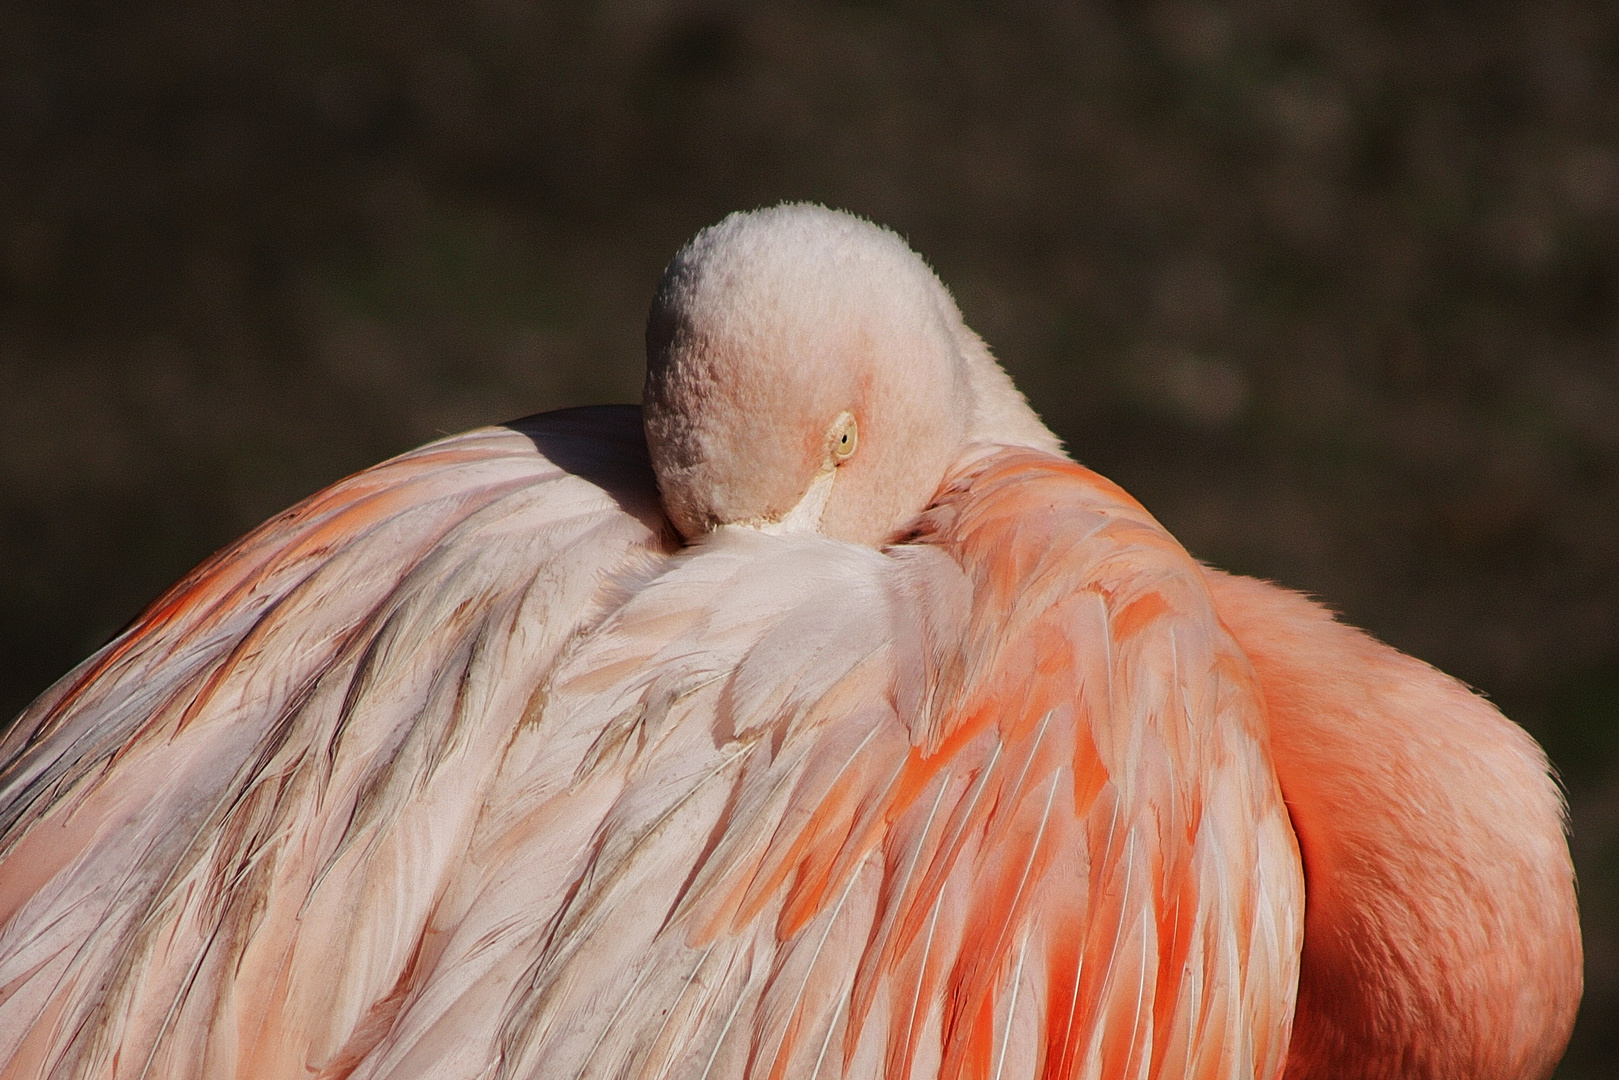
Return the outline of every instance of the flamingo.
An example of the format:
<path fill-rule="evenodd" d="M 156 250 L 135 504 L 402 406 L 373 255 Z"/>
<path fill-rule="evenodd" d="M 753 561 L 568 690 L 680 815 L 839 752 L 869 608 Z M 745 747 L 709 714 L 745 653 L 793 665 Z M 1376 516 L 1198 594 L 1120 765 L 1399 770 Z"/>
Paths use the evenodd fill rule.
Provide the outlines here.
<path fill-rule="evenodd" d="M 821 206 L 789 205 L 726 217 L 675 255 L 651 307 L 644 406 L 570 409 L 444 439 L 339 481 L 207 560 L 24 712 L 0 743 L 0 1052 L 4 1077 L 490 1078 L 1146 1077 L 1532 1080 L 1549 1074 L 1566 1043 L 1580 991 L 1580 940 L 1562 804 L 1541 751 L 1524 732 L 1459 683 L 1345 625 L 1302 595 L 1199 565 L 1129 494 L 1066 457 L 921 258 L 891 231 Z"/>

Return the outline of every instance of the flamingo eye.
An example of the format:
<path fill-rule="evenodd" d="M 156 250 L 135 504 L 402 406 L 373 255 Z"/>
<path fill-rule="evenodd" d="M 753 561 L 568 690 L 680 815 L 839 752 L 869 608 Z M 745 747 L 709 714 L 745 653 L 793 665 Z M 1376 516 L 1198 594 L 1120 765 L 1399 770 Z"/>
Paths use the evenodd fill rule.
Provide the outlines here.
<path fill-rule="evenodd" d="M 858 426 L 854 417 L 850 414 L 845 413 L 834 427 L 832 442 L 832 454 L 837 463 L 841 463 L 849 459 L 855 451 L 858 440 Z"/>

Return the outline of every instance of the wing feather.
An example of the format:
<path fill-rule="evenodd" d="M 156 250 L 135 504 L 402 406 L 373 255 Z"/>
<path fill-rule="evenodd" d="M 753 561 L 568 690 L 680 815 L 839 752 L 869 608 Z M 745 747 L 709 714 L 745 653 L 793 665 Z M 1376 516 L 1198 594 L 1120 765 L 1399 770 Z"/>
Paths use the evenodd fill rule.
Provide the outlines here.
<path fill-rule="evenodd" d="M 52 1061 L 91 1076 L 512 1077 L 809 1080 L 819 1077 L 1275 1077 L 1288 1036 L 1302 907 L 1297 857 L 1267 754 L 1265 708 L 1245 659 L 1213 614 L 1202 572 L 1140 507 L 1095 474 L 1034 451 L 991 453 L 954 480 L 910 541 L 883 553 L 817 538 L 728 529 L 671 553 L 631 413 L 542 417 L 520 432 L 475 433 L 405 456 L 322 493 L 204 566 L 33 709 L 9 738 L 0 839 L 0 1044 L 17 1076 Z"/>
<path fill-rule="evenodd" d="M 474 432 L 395 459 L 312 497 L 202 565 L 19 719 L 4 741 L 0 788 L 0 984 L 11 988 L 0 1008 L 0 1059 L 36 1053 L 88 1074 L 191 1076 L 200 1069 L 323 1059 L 369 1027 L 423 954 L 422 928 L 470 826 L 452 824 L 477 806 L 476 793 L 559 648 L 622 595 L 620 582 L 663 558 L 663 524 L 646 478 L 612 493 L 551 462 L 536 448 L 564 437 L 604 475 L 649 477 L 633 409 L 542 417 L 516 428 Z M 303 1034 L 304 1046 L 274 1045 L 281 1025 Z"/>
<path fill-rule="evenodd" d="M 1078 467 L 1024 455 L 963 478 L 913 545 L 883 555 L 813 538 L 724 530 L 677 557 L 570 653 L 543 689 L 544 710 L 506 757 L 471 848 L 486 877 L 440 962 L 450 972 L 480 926 L 510 927 L 500 947 L 528 965 L 505 1004 L 498 1039 L 478 1035 L 455 995 L 424 991 L 363 1075 L 805 1078 L 819 1076 L 1275 1076 L 1287 1040 L 1301 906 L 1296 856 L 1264 747 L 1264 711 L 1241 656 L 1213 616 L 1198 567 L 1131 501 Z M 453 1010 L 459 1037 L 429 1045 Z"/>

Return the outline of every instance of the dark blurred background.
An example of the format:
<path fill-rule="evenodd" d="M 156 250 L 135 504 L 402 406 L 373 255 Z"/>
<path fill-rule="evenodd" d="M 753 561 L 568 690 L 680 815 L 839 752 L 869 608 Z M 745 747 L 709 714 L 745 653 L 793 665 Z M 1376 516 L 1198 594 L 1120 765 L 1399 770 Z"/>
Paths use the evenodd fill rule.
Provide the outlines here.
<path fill-rule="evenodd" d="M 13 714 L 194 562 L 273 512 L 340 476 L 439 434 L 563 405 L 638 398 L 643 314 L 663 261 L 695 230 L 734 209 L 804 198 L 853 209 L 897 229 L 934 263 L 967 314 L 1078 458 L 1123 482 L 1201 558 L 1314 592 L 1359 625 L 1473 683 L 1544 741 L 1568 785 L 1586 928 L 1587 1003 L 1562 1077 L 1611 1077 L 1619 1057 L 1619 6 L 1608 2 L 865 3 L 291 3 L 226 0 L 145 4 L 0 2 L 0 713 Z"/>

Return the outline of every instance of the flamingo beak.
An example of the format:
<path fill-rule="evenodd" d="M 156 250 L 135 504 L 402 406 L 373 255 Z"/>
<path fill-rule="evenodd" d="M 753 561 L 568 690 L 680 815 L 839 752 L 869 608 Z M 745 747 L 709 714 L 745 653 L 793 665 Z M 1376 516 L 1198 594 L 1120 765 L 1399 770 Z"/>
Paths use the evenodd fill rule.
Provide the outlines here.
<path fill-rule="evenodd" d="M 820 532 L 823 515 L 831 494 L 837 468 L 833 465 L 821 468 L 797 504 L 778 520 L 747 524 L 761 532 L 771 535 L 809 534 Z"/>

